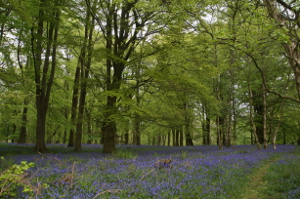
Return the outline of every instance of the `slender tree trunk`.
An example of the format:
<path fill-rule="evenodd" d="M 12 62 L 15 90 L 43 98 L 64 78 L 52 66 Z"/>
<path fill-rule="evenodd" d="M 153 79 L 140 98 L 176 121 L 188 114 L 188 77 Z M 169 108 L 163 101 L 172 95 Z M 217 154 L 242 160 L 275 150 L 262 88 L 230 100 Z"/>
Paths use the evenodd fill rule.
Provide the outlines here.
<path fill-rule="evenodd" d="M 263 134 L 264 139 L 263 146 L 264 144 L 264 149 L 267 149 L 268 147 L 267 129 L 267 107 L 266 92 L 264 84 L 262 84 L 262 88 L 263 100 Z"/>
<path fill-rule="evenodd" d="M 174 131 L 176 131 L 174 127 L 172 129 L 171 127 L 172 135 L 172 143 L 173 141 L 172 146 L 176 146 L 176 132 Z"/>
<path fill-rule="evenodd" d="M 140 124 L 141 116 L 137 113 L 135 113 L 134 116 L 134 130 L 135 144 L 137 145 L 141 145 L 141 139 Z M 136 92 L 135 90 L 136 106 L 139 107 L 140 107 L 140 103 L 141 99 L 139 86 L 140 82 L 140 68 L 138 67 L 136 67 Z"/>
<path fill-rule="evenodd" d="M 232 129 L 231 131 L 232 126 L 231 115 L 230 113 L 227 117 L 227 123 L 226 121 L 227 126 L 226 131 L 226 147 L 229 147 L 227 148 L 231 147 L 231 141 L 232 131 L 231 133 Z"/>
<path fill-rule="evenodd" d="M 252 109 L 253 103 L 253 98 L 252 89 L 250 84 L 250 80 L 248 78 L 248 83 L 249 99 L 249 108 L 250 112 L 249 115 L 251 123 L 252 128 L 252 132 L 255 138 L 256 144 L 257 144 L 257 148 L 260 149 L 261 147 L 258 137 L 256 133 L 256 127 L 253 117 L 253 107 Z"/>
<path fill-rule="evenodd" d="M 72 99 L 71 112 L 71 120 L 72 126 L 70 130 L 68 145 L 68 147 L 73 147 L 75 144 L 75 131 L 74 129 L 76 125 L 77 112 L 78 100 L 79 88 L 80 70 L 80 60 L 79 58 L 75 73 L 74 82 Z M 81 52 L 83 50 L 82 48 Z M 81 53 L 82 55 L 82 52 Z"/>
<path fill-rule="evenodd" d="M 179 142 L 180 137 L 180 134 L 179 127 L 176 127 L 175 132 L 176 146 L 179 146 L 180 140 Z"/>
<path fill-rule="evenodd" d="M 168 138 L 167 145 L 170 146 L 171 140 L 171 133 L 172 132 L 168 131 L 167 140 Z"/>
<path fill-rule="evenodd" d="M 221 129 L 220 124 L 220 118 L 218 115 L 216 118 L 217 132 L 217 144 L 219 148 L 220 151 L 223 147 L 222 142 L 221 130 L 220 127 Z"/>
<path fill-rule="evenodd" d="M 211 144 L 210 131 L 210 127 L 211 123 L 210 118 L 208 113 L 206 113 L 206 124 L 205 122 L 206 126 L 205 124 L 206 134 L 206 144 L 209 145 Z"/>
<path fill-rule="evenodd" d="M 282 121 L 283 111 L 284 102 L 285 102 L 283 99 L 280 105 L 280 113 L 279 120 L 277 124 L 276 128 L 273 132 L 272 130 L 271 139 L 271 140 L 273 147 L 273 149 L 276 149 L 276 142 L 277 134 L 278 132 Z"/>
<path fill-rule="evenodd" d="M 82 56 L 80 61 L 81 65 L 81 69 L 80 88 L 80 96 L 76 126 L 76 130 L 75 145 L 74 150 L 77 151 L 81 151 L 82 136 L 83 128 L 83 124 L 85 105 L 86 101 L 87 87 L 87 81 L 89 77 L 89 73 L 91 65 L 92 55 L 92 50 L 93 52 L 92 46 L 94 26 L 94 18 L 90 19 L 90 13 L 88 9 L 87 10 L 87 14 L 85 32 L 85 39 L 88 40 L 88 47 L 84 46 L 81 48 L 84 48 L 83 52 L 83 56 Z M 86 56 L 86 52 L 87 54 L 87 59 Z M 87 48 L 87 53 L 86 51 Z"/>
<path fill-rule="evenodd" d="M 207 136 L 208 132 L 207 131 L 207 127 L 206 123 L 207 121 L 206 119 L 207 115 L 205 113 L 205 109 L 203 105 L 202 114 L 202 115 L 204 119 L 202 121 L 202 128 L 203 136 L 202 143 L 203 145 L 207 145 Z"/>
<path fill-rule="evenodd" d="M 24 105 L 22 115 L 22 119 L 20 131 L 19 137 L 17 142 L 18 144 L 25 143 L 26 143 L 26 139 L 27 125 L 27 114 L 28 110 L 27 106 L 28 104 L 27 99 L 24 99 Z"/>
<path fill-rule="evenodd" d="M 137 146 L 141 145 L 141 141 L 140 126 L 140 115 L 136 113 L 134 119 L 134 138 L 135 138 L 134 140 L 136 145 L 139 145 Z"/>
<path fill-rule="evenodd" d="M 184 115 L 185 119 L 185 126 L 184 124 L 185 130 L 186 146 L 192 146 L 194 145 L 193 142 L 191 133 L 190 128 L 192 120 L 188 109 L 189 109 L 189 105 L 185 103 L 183 105 L 184 113 L 186 114 Z"/>
<path fill-rule="evenodd" d="M 183 146 L 184 139 L 183 132 L 184 134 L 183 129 L 183 127 L 179 127 L 178 131 L 179 129 L 179 146 Z"/>

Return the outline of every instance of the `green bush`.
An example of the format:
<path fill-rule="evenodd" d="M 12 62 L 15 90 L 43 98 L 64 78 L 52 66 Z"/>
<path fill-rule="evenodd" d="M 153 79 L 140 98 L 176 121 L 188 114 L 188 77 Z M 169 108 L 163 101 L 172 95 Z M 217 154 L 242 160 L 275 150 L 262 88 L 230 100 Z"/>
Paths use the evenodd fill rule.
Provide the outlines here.
<path fill-rule="evenodd" d="M 5 169 L 1 169 L 0 180 L 0 197 L 9 196 L 16 196 L 16 189 L 19 187 L 23 187 L 23 192 L 33 192 L 34 188 L 33 187 L 28 179 L 26 179 L 25 172 L 26 171 L 30 168 L 34 166 L 34 163 L 27 163 L 27 161 L 22 161 L 20 165 L 15 164 Z M 4 157 L 1 157 L 1 161 L 5 161 Z"/>

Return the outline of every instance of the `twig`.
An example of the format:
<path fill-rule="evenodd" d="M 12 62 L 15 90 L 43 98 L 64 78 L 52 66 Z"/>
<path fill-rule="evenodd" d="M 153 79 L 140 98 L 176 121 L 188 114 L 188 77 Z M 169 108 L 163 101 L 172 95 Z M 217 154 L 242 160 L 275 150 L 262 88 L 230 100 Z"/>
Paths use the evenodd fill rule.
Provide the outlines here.
<path fill-rule="evenodd" d="M 51 159 L 53 159 L 59 162 L 60 162 L 62 161 L 57 158 L 51 157 L 43 154 L 39 152 L 38 152 L 41 156 Z"/>
<path fill-rule="evenodd" d="M 119 191 L 123 191 L 120 189 L 113 189 L 111 190 L 107 190 L 99 193 L 91 199 L 95 199 L 100 195 L 108 192 L 111 193 L 115 193 Z"/>
<path fill-rule="evenodd" d="M 141 181 L 148 175 L 156 169 L 152 169 L 151 171 L 142 176 L 142 178 L 138 181 Z"/>
<path fill-rule="evenodd" d="M 70 188 L 72 188 L 73 184 L 74 175 L 75 169 L 76 160 L 73 164 L 72 169 L 71 179 L 71 183 Z"/>

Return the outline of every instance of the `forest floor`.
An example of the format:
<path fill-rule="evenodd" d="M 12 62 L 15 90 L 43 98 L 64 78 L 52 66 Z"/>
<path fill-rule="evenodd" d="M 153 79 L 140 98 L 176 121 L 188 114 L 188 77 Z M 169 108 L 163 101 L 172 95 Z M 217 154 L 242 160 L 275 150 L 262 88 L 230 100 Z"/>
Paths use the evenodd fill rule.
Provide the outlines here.
<path fill-rule="evenodd" d="M 147 198 L 163 199 L 196 198 L 211 199 L 300 199 L 300 147 L 291 145 L 280 145 L 277 150 L 269 149 L 263 149 L 259 150 L 254 146 L 247 145 L 219 150 L 217 146 L 192 146 L 176 147 L 154 146 L 120 146 L 115 154 L 101 154 L 102 145 L 83 145 L 83 151 L 74 153 L 73 149 L 62 144 L 50 144 L 46 146 L 52 153 L 38 154 L 32 152 L 33 145 L 21 145 L 0 143 L 0 198 L 101 198 L 105 199 L 118 198 L 130 198 L 134 199 Z M 8 187 L 3 184 L 5 177 L 10 177 L 10 186 Z M 6 191 L 1 192 L 5 187 Z"/>

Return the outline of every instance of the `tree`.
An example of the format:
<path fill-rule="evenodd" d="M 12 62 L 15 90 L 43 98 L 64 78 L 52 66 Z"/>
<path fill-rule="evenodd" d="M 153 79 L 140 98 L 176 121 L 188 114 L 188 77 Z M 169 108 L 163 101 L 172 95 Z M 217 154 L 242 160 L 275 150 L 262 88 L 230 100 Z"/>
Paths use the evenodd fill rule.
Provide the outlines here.
<path fill-rule="evenodd" d="M 32 26 L 32 54 L 34 62 L 36 91 L 36 107 L 37 111 L 36 134 L 36 141 L 34 150 L 38 152 L 46 152 L 47 150 L 45 143 L 45 128 L 47 112 L 49 105 L 49 101 L 54 78 L 56 65 L 57 43 L 59 23 L 60 14 L 59 5 L 57 1 L 46 1 L 42 0 L 39 6 L 38 16 L 36 16 L 37 22 L 36 26 Z M 43 46 L 45 42 L 47 46 Z"/>
<path fill-rule="evenodd" d="M 117 98 L 117 94 L 120 90 L 123 78 L 122 75 L 137 45 L 148 36 L 156 32 L 150 26 L 152 19 L 155 15 L 155 12 L 144 7 L 145 2 L 141 2 L 137 0 L 131 1 L 100 1 L 98 12 L 94 12 L 91 8 L 91 1 L 85 0 L 93 16 L 96 20 L 104 36 L 106 52 L 106 76 L 105 78 L 106 90 L 108 94 L 104 116 L 103 127 L 103 153 L 111 153 L 115 151 L 115 146 L 116 126 L 115 115 L 117 112 L 116 106 Z"/>

